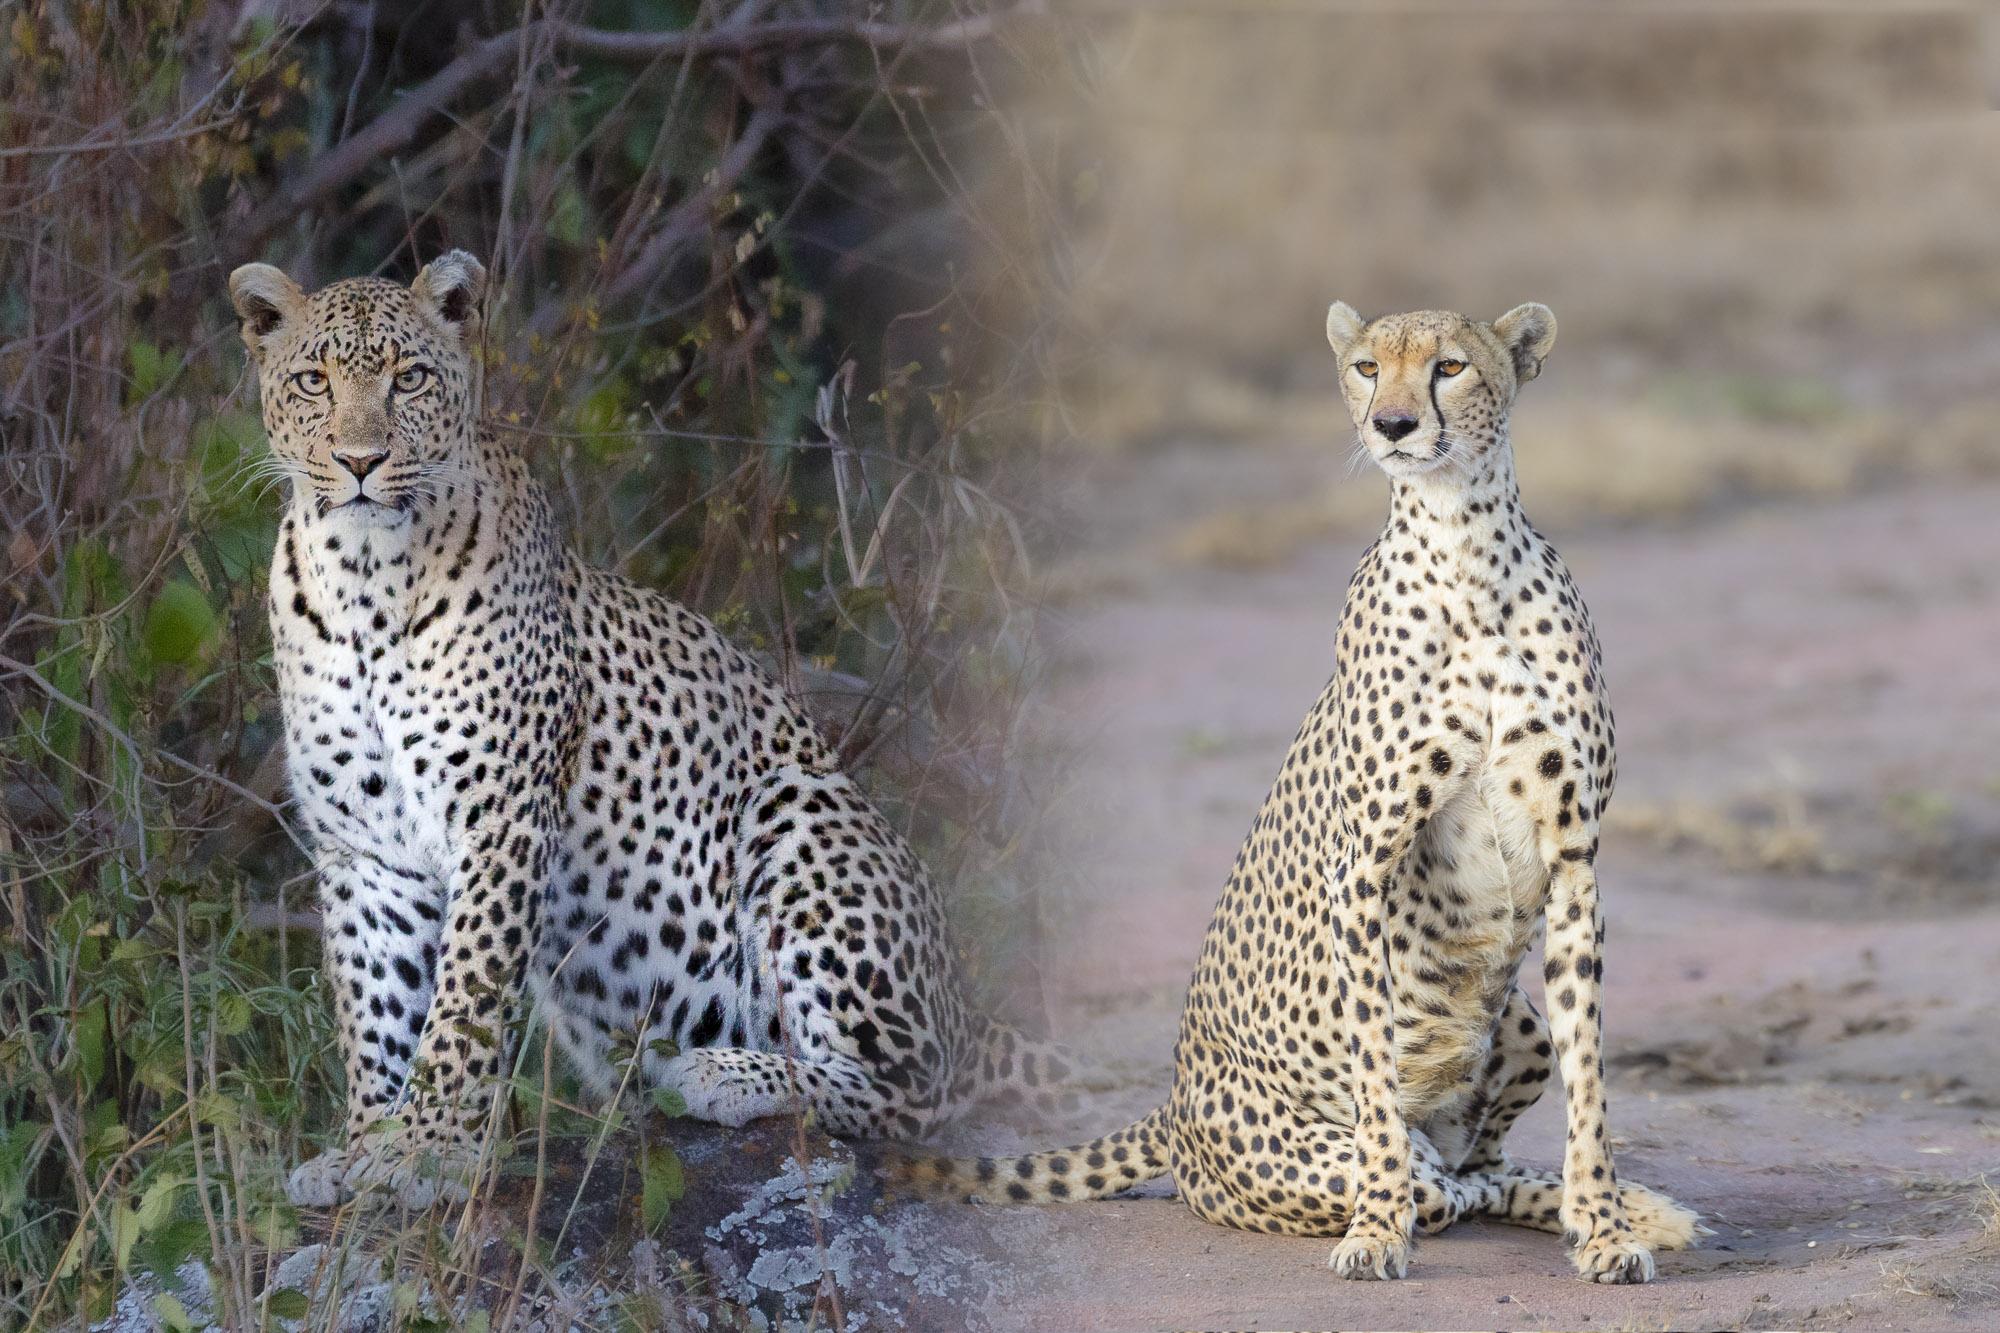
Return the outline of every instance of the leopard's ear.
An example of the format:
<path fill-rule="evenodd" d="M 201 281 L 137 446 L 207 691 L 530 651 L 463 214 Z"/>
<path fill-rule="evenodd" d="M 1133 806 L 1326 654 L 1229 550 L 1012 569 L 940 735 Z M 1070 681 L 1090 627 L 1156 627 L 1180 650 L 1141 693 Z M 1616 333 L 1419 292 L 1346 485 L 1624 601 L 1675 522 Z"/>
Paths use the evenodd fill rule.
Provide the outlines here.
<path fill-rule="evenodd" d="M 1511 356 L 1518 383 L 1524 384 L 1537 376 L 1556 339 L 1556 318 L 1547 306 L 1532 302 L 1517 306 L 1495 321 L 1491 327 Z"/>
<path fill-rule="evenodd" d="M 250 263 L 235 269 L 228 280 L 231 301 L 240 319 L 242 337 L 253 361 L 262 363 L 269 343 L 287 323 L 299 317 L 305 309 L 305 296 L 297 283 L 279 269 L 265 263 Z"/>
<path fill-rule="evenodd" d="M 469 346 L 474 341 L 478 324 L 479 306 L 486 284 L 486 271 L 478 259 L 463 250 L 452 250 L 434 260 L 420 272 L 411 287 L 412 294 L 448 326 L 455 329 Z"/>

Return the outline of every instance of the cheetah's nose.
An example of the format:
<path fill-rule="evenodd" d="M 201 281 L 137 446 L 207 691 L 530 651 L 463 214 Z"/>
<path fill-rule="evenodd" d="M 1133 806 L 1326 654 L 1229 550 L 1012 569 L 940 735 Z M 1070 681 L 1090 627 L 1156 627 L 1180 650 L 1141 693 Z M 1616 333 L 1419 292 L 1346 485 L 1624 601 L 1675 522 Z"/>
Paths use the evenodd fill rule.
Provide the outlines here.
<path fill-rule="evenodd" d="M 336 461 L 359 481 L 363 480 L 388 457 L 387 449 L 367 449 L 369 450 L 335 451 L 334 456 Z"/>
<path fill-rule="evenodd" d="M 1416 418 L 1406 415 L 1379 415 L 1372 418 L 1372 425 L 1385 438 L 1392 443 L 1399 441 L 1415 430 L 1418 424 Z"/>

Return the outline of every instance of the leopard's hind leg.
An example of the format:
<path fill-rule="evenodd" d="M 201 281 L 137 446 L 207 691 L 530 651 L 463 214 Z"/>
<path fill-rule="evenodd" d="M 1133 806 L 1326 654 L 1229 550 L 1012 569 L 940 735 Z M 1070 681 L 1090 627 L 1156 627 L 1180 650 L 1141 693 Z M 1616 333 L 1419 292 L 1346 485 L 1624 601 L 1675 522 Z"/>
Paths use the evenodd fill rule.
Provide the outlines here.
<path fill-rule="evenodd" d="M 915 855 L 845 775 L 790 768 L 766 776 L 746 804 L 737 850 L 742 976 L 736 1001 L 749 1009 L 744 1027 L 758 1045 L 691 1049 L 647 1067 L 653 1081 L 681 1092 L 692 1114 L 732 1124 L 806 1108 L 832 1133 L 918 1139 L 951 1111 L 954 1069 L 980 1054 L 951 970 L 941 903 Z"/>

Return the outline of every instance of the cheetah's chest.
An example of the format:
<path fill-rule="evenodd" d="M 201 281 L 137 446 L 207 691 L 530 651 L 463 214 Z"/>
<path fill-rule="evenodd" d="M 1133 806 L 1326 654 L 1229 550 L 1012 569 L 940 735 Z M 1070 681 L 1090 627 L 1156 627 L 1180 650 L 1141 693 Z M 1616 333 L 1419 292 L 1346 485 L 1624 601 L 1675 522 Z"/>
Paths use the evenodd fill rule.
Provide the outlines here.
<path fill-rule="evenodd" d="M 1475 677 L 1491 681 L 1491 707 L 1472 706 L 1469 711 L 1507 720 L 1507 726 L 1488 735 L 1481 764 L 1421 832 L 1407 860 L 1397 901 L 1409 920 L 1411 949 L 1391 959 L 1399 992 L 1398 1012 L 1410 1018 L 1399 1034 L 1399 1070 L 1407 1098 L 1420 1107 L 1446 1095 L 1473 1072 L 1488 1049 L 1491 1031 L 1540 923 L 1550 878 L 1538 846 L 1537 807 L 1532 794 L 1513 790 L 1523 765 L 1518 749 L 1499 738 L 1516 729 L 1551 748 L 1570 744 L 1562 733 L 1565 710 L 1544 705 L 1530 689 L 1516 694 L 1512 688 L 1530 677 L 1517 655 L 1497 655 Z"/>

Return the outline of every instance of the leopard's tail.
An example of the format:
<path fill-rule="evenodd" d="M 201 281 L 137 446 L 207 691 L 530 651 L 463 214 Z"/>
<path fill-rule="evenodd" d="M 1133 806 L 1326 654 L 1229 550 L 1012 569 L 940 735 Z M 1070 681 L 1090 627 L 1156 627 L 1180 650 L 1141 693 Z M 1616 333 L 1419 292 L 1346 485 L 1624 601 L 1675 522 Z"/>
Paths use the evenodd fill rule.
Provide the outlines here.
<path fill-rule="evenodd" d="M 1014 1157 L 964 1158 L 904 1153 L 890 1157 L 889 1174 L 893 1184 L 922 1197 L 1001 1203 L 1039 1203 L 1107 1198 L 1169 1172 L 1167 1139 L 1168 1111 L 1163 1105 L 1124 1129 L 1080 1145 Z"/>
<path fill-rule="evenodd" d="M 992 1101 L 1021 1103 L 1046 1116 L 1073 1110 L 1077 1092 L 1072 1082 L 1079 1063 L 1070 1051 L 1058 1043 L 1031 1037 L 1014 1027 L 992 1021 L 977 1034 L 974 1056 L 965 1072 L 964 1085 L 954 1091 L 961 1104 Z"/>

